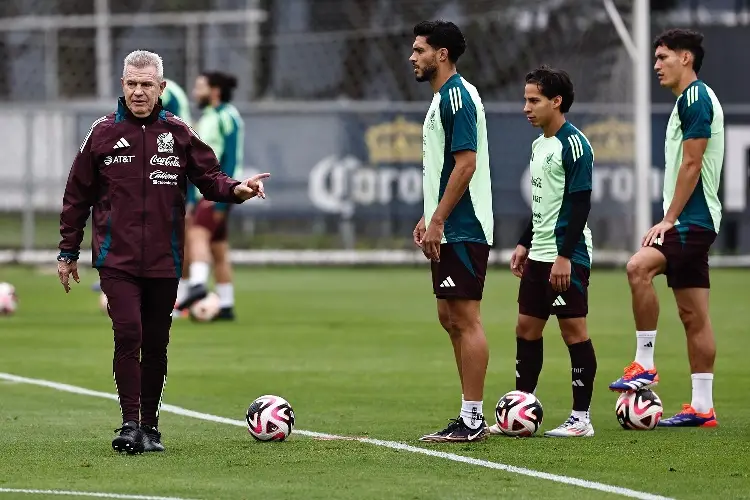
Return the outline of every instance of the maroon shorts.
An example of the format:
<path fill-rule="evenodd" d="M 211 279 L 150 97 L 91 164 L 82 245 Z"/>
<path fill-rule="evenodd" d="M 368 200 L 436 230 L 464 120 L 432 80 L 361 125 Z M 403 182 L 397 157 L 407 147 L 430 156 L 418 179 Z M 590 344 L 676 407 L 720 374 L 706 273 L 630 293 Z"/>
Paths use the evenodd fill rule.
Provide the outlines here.
<path fill-rule="evenodd" d="M 665 256 L 667 263 L 665 273 L 668 286 L 674 289 L 697 288 L 710 288 L 708 257 L 709 250 L 717 235 L 713 230 L 693 225 L 677 225 L 665 233 L 663 242 L 659 245 L 653 243 L 652 247 L 658 250 Z"/>
<path fill-rule="evenodd" d="M 228 227 L 229 205 L 221 221 L 217 222 L 214 215 L 216 211 L 213 202 L 202 199 L 196 204 L 192 219 L 192 224 L 205 228 L 211 235 L 211 242 L 223 242 L 228 240 Z"/>
<path fill-rule="evenodd" d="M 550 281 L 550 275 L 553 264 L 528 259 L 525 264 L 518 295 L 519 313 L 541 319 L 547 320 L 551 314 L 561 319 L 569 318 L 586 317 L 588 312 L 588 289 L 590 273 L 590 269 L 582 264 L 571 263 L 571 285 L 566 291 L 558 293 L 553 290 Z"/>
<path fill-rule="evenodd" d="M 489 256 L 490 246 L 486 244 L 471 242 L 460 242 L 454 243 L 440 244 L 440 262 L 431 262 L 431 268 L 434 294 L 439 299 L 459 299 L 482 300 L 483 291 Z"/>

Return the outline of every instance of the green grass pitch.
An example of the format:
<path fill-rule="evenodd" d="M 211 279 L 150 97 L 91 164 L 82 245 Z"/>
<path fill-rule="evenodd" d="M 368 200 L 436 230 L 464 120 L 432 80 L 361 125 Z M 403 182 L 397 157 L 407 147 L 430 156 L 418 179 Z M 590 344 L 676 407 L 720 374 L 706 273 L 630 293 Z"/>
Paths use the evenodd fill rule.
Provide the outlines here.
<path fill-rule="evenodd" d="M 717 429 L 660 429 L 650 432 L 622 431 L 613 414 L 616 395 L 606 389 L 632 357 L 635 344 L 625 272 L 596 270 L 592 274 L 589 324 L 599 363 L 592 413 L 596 436 L 590 439 L 497 438 L 471 445 L 425 445 L 416 441 L 422 434 L 442 426 L 459 411 L 460 391 L 449 341 L 437 322 L 428 269 L 244 269 L 237 271 L 238 323 L 201 325 L 178 319 L 173 325 L 165 403 L 239 420 L 250 402 L 260 394 L 273 393 L 287 398 L 295 409 L 298 429 L 387 440 L 680 499 L 750 498 L 750 332 L 748 328 L 749 271 L 717 270 L 712 275 L 711 311 L 718 344 L 714 397 L 720 425 Z M 159 455 L 119 456 L 109 447 L 120 413 L 113 401 L 0 380 L 0 488 L 54 489 L 202 499 L 277 498 L 438 499 L 617 498 L 612 494 L 418 454 L 350 441 L 323 441 L 295 434 L 285 443 L 255 443 L 243 428 L 162 413 L 161 425 L 167 452 Z M 17 315 L 0 319 L 0 372 L 60 382 L 111 393 L 112 331 L 107 317 L 99 311 L 97 297 L 88 287 L 97 277 L 90 269 L 66 296 L 54 273 L 26 268 L 0 268 L 0 280 L 15 284 L 21 300 Z M 504 269 L 490 270 L 482 313 L 491 351 L 484 410 L 492 424 L 495 401 L 514 386 L 515 326 L 517 281 Z M 656 389 L 669 416 L 691 397 L 685 341 L 670 292 L 660 278 L 658 289 L 663 306 L 655 354 L 662 381 Z M 570 361 L 553 319 L 546 333 L 545 364 L 537 393 L 546 410 L 542 431 L 556 426 L 567 417 L 571 402 Z M 0 499 L 41 497 L 0 492 Z"/>

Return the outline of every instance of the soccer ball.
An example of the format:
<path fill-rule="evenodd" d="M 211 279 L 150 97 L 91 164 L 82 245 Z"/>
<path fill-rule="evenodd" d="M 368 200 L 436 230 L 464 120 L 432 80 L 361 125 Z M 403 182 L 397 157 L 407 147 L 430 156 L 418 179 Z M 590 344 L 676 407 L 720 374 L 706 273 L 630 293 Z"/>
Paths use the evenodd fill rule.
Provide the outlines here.
<path fill-rule="evenodd" d="M 218 313 L 220 309 L 220 303 L 218 295 L 214 292 L 209 292 L 207 296 L 191 306 L 190 311 L 190 318 L 199 322 L 207 322 L 212 320 Z"/>
<path fill-rule="evenodd" d="M 246 420 L 249 432 L 257 441 L 283 441 L 291 434 L 295 423 L 295 417 L 293 409 L 286 400 L 278 396 L 270 395 L 265 395 L 256 399 L 249 407 L 246 413 Z"/>
<path fill-rule="evenodd" d="M 101 312 L 108 314 L 108 299 L 105 293 L 101 292 L 99 296 L 99 304 Z"/>
<path fill-rule="evenodd" d="M 634 392 L 622 393 L 619 397 L 616 404 L 616 417 L 622 427 L 629 430 L 651 430 L 656 427 L 663 413 L 663 408 L 662 403 L 658 395 L 653 390 L 646 389 Z"/>
<path fill-rule="evenodd" d="M 502 433 L 509 436 L 528 437 L 536 433 L 543 421 L 543 408 L 541 402 L 532 394 L 520 391 L 511 391 L 503 396 L 498 402 L 496 408 L 496 416 L 498 427 Z"/>
<path fill-rule="evenodd" d="M 18 306 L 18 298 L 16 294 L 15 289 L 11 284 L 2 282 L 4 283 L 0 283 L 0 316 L 8 316 L 13 314 L 16 310 Z"/>

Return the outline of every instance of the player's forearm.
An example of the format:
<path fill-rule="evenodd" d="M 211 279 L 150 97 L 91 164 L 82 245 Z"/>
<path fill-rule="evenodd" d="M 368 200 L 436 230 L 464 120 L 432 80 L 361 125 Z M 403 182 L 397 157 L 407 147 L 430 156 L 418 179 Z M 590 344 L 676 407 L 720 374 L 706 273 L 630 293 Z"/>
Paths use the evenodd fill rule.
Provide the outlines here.
<path fill-rule="evenodd" d="M 84 233 L 84 230 L 89 213 L 89 208 L 81 206 L 75 206 L 65 205 L 60 218 L 60 234 L 61 238 L 59 246 L 59 250 L 68 257 L 76 258 L 78 257 Z"/>
<path fill-rule="evenodd" d="M 557 255 L 570 259 L 583 234 L 591 207 L 591 191 L 580 191 L 570 194 L 571 200 L 571 206 L 568 223 L 563 244 L 559 250 Z"/>
<path fill-rule="evenodd" d="M 674 224 L 680 215 L 696 187 L 701 173 L 701 163 L 692 161 L 683 161 L 678 173 L 674 194 L 670 205 L 663 219 Z"/>
<path fill-rule="evenodd" d="M 455 207 L 458 203 L 468 187 L 472 177 L 476 169 L 476 162 L 475 161 L 468 161 L 456 164 L 450 176 L 443 195 L 432 217 L 432 221 L 444 223 Z"/>

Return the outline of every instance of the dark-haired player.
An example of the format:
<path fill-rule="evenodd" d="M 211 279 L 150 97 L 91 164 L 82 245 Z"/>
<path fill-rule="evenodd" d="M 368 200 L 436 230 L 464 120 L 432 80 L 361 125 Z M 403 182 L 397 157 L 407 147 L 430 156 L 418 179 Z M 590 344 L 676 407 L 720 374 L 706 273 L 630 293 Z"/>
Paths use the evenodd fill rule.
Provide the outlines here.
<path fill-rule="evenodd" d="M 625 370 L 624 376 L 609 385 L 612 391 L 628 392 L 652 386 L 659 382 L 653 356 L 659 310 L 658 298 L 652 284 L 653 277 L 664 273 L 676 299 L 679 315 L 686 333 L 692 382 L 692 401 L 673 417 L 659 421 L 659 426 L 678 427 L 713 427 L 717 425 L 712 396 L 713 369 L 716 347 L 708 310 L 710 288 L 708 254 L 719 230 L 722 212 L 718 193 L 724 154 L 724 114 L 717 96 L 697 75 L 701 68 L 704 52 L 702 45 L 703 35 L 690 30 L 674 29 L 661 34 L 654 42 L 656 63 L 654 67 L 662 87 L 668 88 L 678 97 L 667 126 L 665 145 L 666 166 L 663 193 L 664 219 L 647 232 L 643 239 L 643 247 L 628 261 L 627 270 L 631 290 L 637 340 L 636 358 Z"/>
<path fill-rule="evenodd" d="M 493 241 L 493 218 L 488 145 L 484 107 L 476 88 L 457 74 L 456 63 L 467 47 L 464 36 L 455 24 L 443 21 L 424 21 L 414 27 L 415 39 L 411 59 L 417 81 L 430 83 L 434 95 L 423 125 L 424 216 L 414 229 L 414 240 L 431 262 L 433 289 L 437 299 L 438 319 L 451 338 L 463 392 L 460 415 L 444 429 L 422 437 L 421 441 L 440 442 L 465 442 L 485 439 L 488 434 L 482 407 L 484 384 L 489 355 L 487 343 L 480 317 L 480 308 L 490 247 Z"/>
<path fill-rule="evenodd" d="M 183 310 L 206 296 L 211 261 L 213 261 L 217 295 L 220 303 L 220 311 L 215 319 L 234 320 L 234 293 L 228 236 L 228 204 L 211 202 L 200 198 L 196 203 L 191 225 L 188 229 L 187 241 L 190 252 L 189 289 L 184 282 L 178 292 L 178 309 Z M 237 109 L 230 103 L 237 81 L 235 77 L 221 72 L 204 72 L 196 80 L 192 95 L 203 112 L 196 128 L 199 135 L 215 152 L 223 172 L 230 176 L 240 175 L 244 148 L 244 122 Z M 196 189 L 191 194 L 198 195 Z"/>
<path fill-rule="evenodd" d="M 574 87 L 566 72 L 543 66 L 526 75 L 524 114 L 532 125 L 541 128 L 543 133 L 532 143 L 530 164 L 532 203 L 532 217 L 511 258 L 511 271 L 521 279 L 518 298 L 519 312 L 517 324 L 516 391 L 535 392 L 543 360 L 543 330 L 550 315 L 556 315 L 563 339 L 569 350 L 572 372 L 573 409 L 569 418 L 557 428 L 544 433 L 551 437 L 589 437 L 595 435 L 589 413 L 597 364 L 595 352 L 587 330 L 588 290 L 593 241 L 586 221 L 590 211 L 594 154 L 587 137 L 564 118 L 574 100 Z M 491 432 L 499 432 L 493 425 Z"/>

